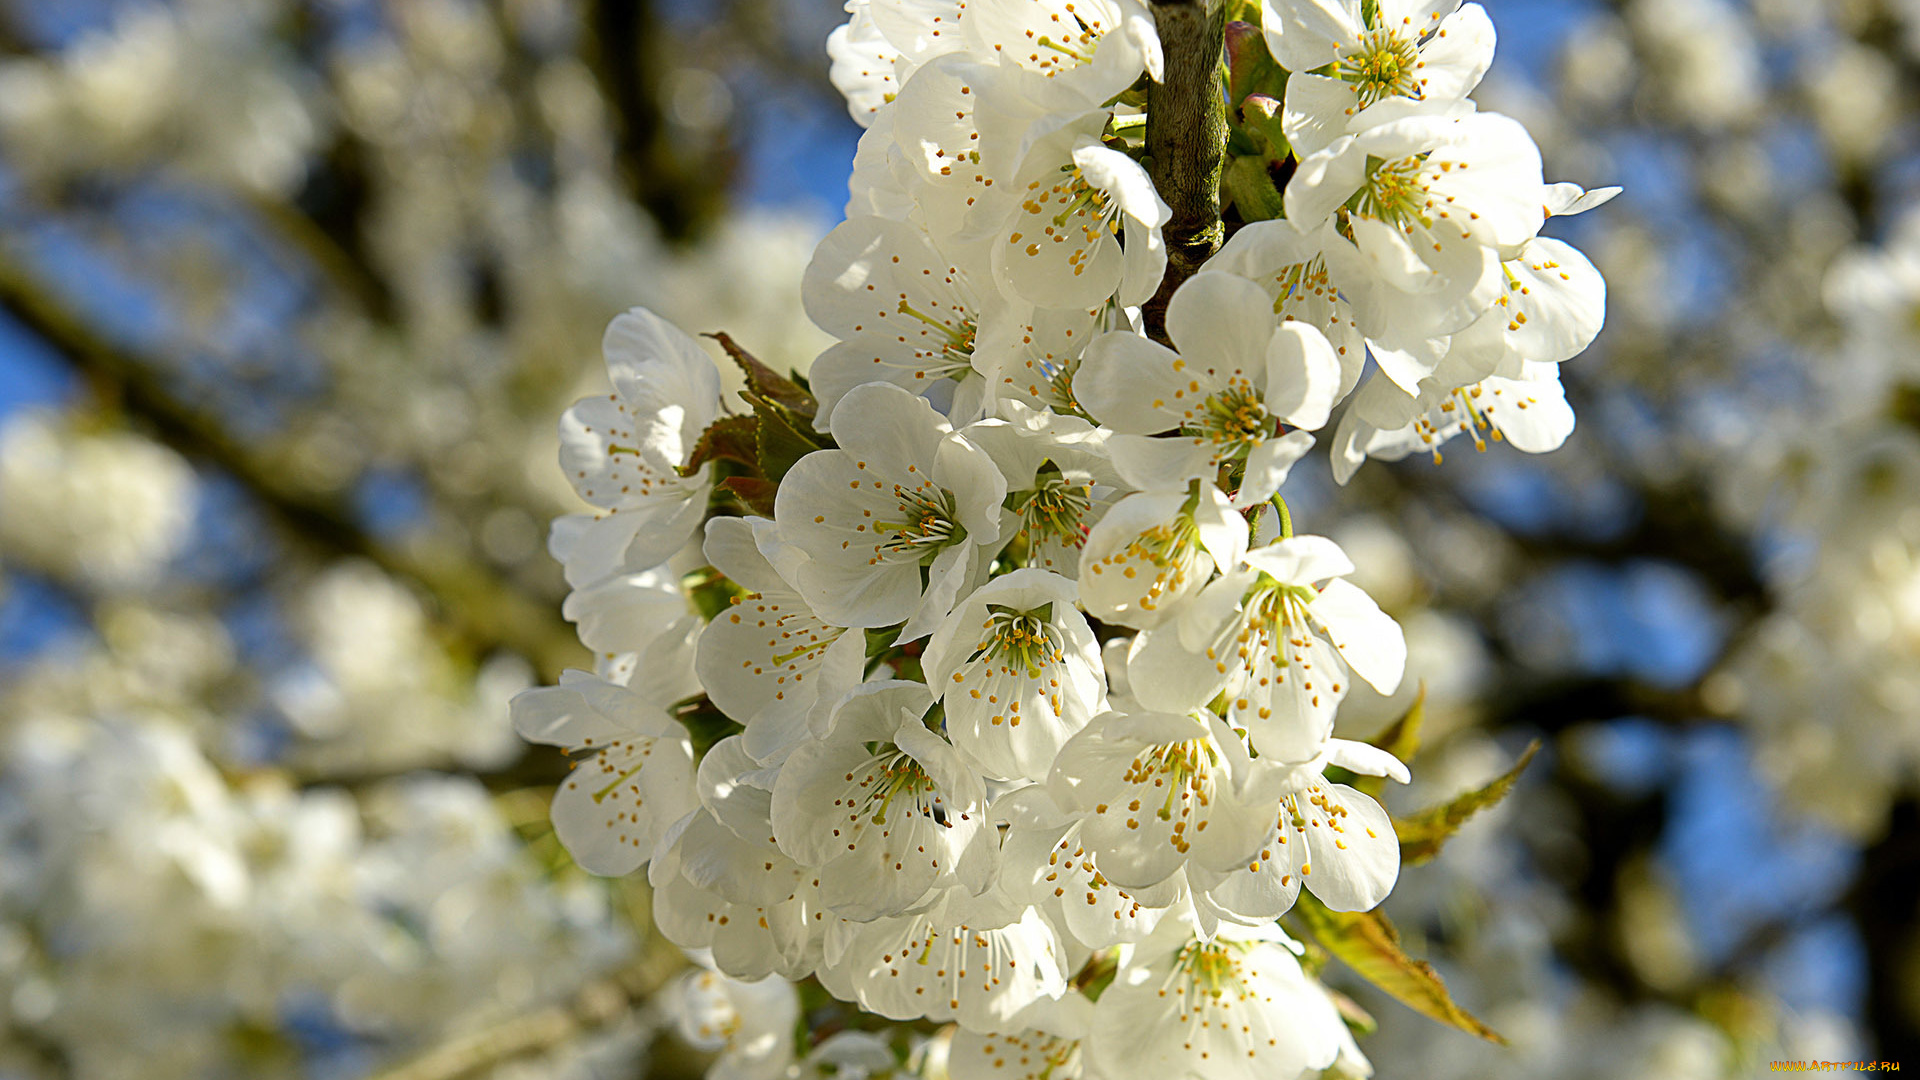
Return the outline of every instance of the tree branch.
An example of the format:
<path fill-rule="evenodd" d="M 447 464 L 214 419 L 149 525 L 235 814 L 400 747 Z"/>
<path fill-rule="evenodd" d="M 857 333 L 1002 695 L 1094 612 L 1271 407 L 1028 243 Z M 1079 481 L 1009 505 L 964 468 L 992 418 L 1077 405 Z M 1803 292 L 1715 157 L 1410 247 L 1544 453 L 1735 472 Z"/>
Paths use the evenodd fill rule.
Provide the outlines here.
<path fill-rule="evenodd" d="M 395 1067 L 375 1074 L 372 1080 L 460 1080 L 509 1061 L 554 1049 L 581 1035 L 608 1028 L 632 1012 L 687 966 L 684 956 L 662 938 L 654 937 L 635 963 L 609 977 L 585 985 L 568 1000 L 444 1042 Z"/>
<path fill-rule="evenodd" d="M 1228 126 L 1219 74 L 1224 40 L 1225 6 L 1218 0 L 1156 0 L 1152 5 L 1165 58 L 1164 81 L 1148 87 L 1147 172 L 1173 213 L 1162 234 L 1168 250 L 1168 268 L 1159 290 L 1143 310 L 1149 334 L 1165 343 L 1165 308 L 1174 291 L 1220 248 L 1224 235 L 1218 195 Z"/>
<path fill-rule="evenodd" d="M 1920 946 L 1920 931 L 1915 930 L 1915 911 L 1920 908 L 1920 798 L 1908 793 L 1898 798 L 1890 810 L 1886 832 L 1863 850 L 1861 866 L 1847 903 L 1866 948 L 1865 1018 L 1878 1055 L 1882 1060 L 1912 1060 L 1920 1056 L 1920 995 L 1912 979 L 1912 960 Z"/>
<path fill-rule="evenodd" d="M 228 432 L 219 418 L 180 399 L 157 373 L 161 368 L 155 358 L 132 355 L 95 333 L 81 316 L 43 289 L 11 253 L 0 252 L 0 306 L 45 340 L 81 372 L 114 388 L 127 408 L 149 423 L 165 442 L 184 453 L 212 463 L 242 483 L 297 538 L 344 554 L 360 556 L 421 587 L 441 610 L 451 629 L 476 653 L 503 647 L 529 658 L 549 683 L 567 666 L 582 666 L 587 655 L 549 602 L 525 595 L 484 565 L 445 547 L 417 550 L 381 542 L 356 523 L 351 507 L 341 494 L 304 485 L 295 470 L 277 467 L 270 453 L 259 453 Z"/>
<path fill-rule="evenodd" d="M 618 121 L 617 154 L 629 192 L 648 212 L 670 240 L 686 240 L 699 234 L 725 207 L 730 184 L 731 165 L 724 139 L 713 138 L 694 146 L 667 121 L 662 82 L 675 67 L 673 48 L 652 0 L 597 0 L 589 5 L 588 19 L 594 34 L 588 57 Z"/>

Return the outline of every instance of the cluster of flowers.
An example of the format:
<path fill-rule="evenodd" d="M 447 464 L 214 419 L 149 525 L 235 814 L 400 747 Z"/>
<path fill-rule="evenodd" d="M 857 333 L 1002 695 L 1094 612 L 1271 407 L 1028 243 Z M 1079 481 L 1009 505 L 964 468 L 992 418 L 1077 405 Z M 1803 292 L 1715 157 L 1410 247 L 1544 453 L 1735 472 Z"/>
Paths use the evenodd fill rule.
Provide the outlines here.
<path fill-rule="evenodd" d="M 419 1043 L 457 1025 L 483 1023 L 499 1008 L 531 1010 L 610 969 L 634 948 L 603 891 L 543 874 L 485 788 L 473 779 L 425 772 L 371 784 L 357 800 L 339 789 L 300 789 L 265 774 L 231 782 L 185 721 L 106 682 L 116 675 L 110 656 L 90 656 L 92 713 L 84 691 L 54 697 L 51 672 L 31 673 L 40 685 L 9 696 L 10 724 L 0 743 L 0 782 L 8 790 L 0 837 L 8 858 L 0 876 L 0 976 L 8 987 L 0 1070 L 15 1077 L 303 1077 L 313 1057 L 341 1069 L 364 1070 L 369 1048 Z M 183 627 L 166 624 L 167 639 L 146 645 L 178 661 Z"/>
<path fill-rule="evenodd" d="M 1391 890 L 1400 864 L 1393 824 L 1379 804 L 1326 772 L 1408 778 L 1386 751 L 1332 736 L 1335 712 L 1356 678 L 1392 693 L 1406 666 L 1403 632 L 1348 576 L 1355 567 L 1332 540 L 1295 533 L 1278 489 L 1349 393 L 1332 445 L 1336 476 L 1467 433 L 1535 451 L 1557 447 L 1573 424 L 1554 370 L 1598 332 L 1605 288 L 1590 262 L 1539 228 L 1607 197 L 1547 182 L 1525 128 L 1466 99 L 1491 60 L 1494 32 L 1478 4 L 1268 0 L 1260 29 L 1234 27 L 1236 63 L 1258 47 L 1280 96 L 1244 96 L 1236 111 L 1274 121 L 1261 137 L 1287 179 L 1272 220 L 1252 220 L 1166 304 L 1163 342 L 1148 336 L 1139 309 L 1163 284 L 1168 208 L 1136 157 L 1144 114 L 1131 87 L 1164 71 L 1152 13 L 1138 0 L 855 0 L 831 43 L 835 79 L 864 125 L 846 221 L 819 244 L 804 284 L 808 313 L 836 339 L 801 386 L 745 358 L 752 416 L 723 415 L 719 372 L 697 342 L 643 309 L 616 318 L 604 342 L 614 392 L 578 403 L 563 420 L 562 466 L 596 512 L 559 520 L 550 544 L 575 588 L 566 609 L 600 666 L 515 699 L 517 730 L 577 756 L 552 805 L 554 830 L 583 867 L 614 876 L 648 865 L 659 929 L 736 979 L 816 977 L 832 994 L 887 1017 L 953 1021 L 952 1075 L 1295 1076 L 1314 1070 L 1367 1071 L 1336 1009 L 1274 922 L 1306 890 L 1331 910 L 1370 910 Z M 703 567 L 684 576 L 667 567 L 703 526 Z"/>

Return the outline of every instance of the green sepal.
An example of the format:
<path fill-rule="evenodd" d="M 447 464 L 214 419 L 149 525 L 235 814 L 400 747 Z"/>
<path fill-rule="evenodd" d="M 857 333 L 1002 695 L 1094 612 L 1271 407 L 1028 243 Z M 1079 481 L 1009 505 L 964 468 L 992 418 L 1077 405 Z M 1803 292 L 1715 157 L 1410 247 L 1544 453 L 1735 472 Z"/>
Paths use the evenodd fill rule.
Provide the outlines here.
<path fill-rule="evenodd" d="M 1283 107 L 1280 99 L 1262 92 L 1257 92 L 1248 96 L 1241 104 L 1239 129 L 1246 133 L 1269 163 L 1277 164 L 1286 161 L 1292 154 L 1292 149 L 1283 127 Z"/>
<path fill-rule="evenodd" d="M 770 518 L 774 516 L 775 498 L 778 488 L 776 484 L 758 475 L 742 475 L 725 478 L 716 485 L 717 490 L 732 496 L 749 512 L 756 515 Z"/>
<path fill-rule="evenodd" d="M 1118 961 L 1119 949 L 1109 948 L 1095 952 L 1072 979 L 1072 986 L 1079 991 L 1090 1001 L 1097 1002 L 1102 993 L 1116 980 L 1119 967 Z"/>

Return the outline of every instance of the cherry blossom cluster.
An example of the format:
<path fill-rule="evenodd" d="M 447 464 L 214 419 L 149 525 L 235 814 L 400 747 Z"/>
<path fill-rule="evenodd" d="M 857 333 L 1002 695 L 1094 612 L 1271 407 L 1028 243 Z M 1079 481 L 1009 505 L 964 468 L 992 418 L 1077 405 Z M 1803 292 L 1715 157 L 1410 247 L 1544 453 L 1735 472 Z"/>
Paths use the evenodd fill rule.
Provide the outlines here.
<path fill-rule="evenodd" d="M 562 466 L 593 512 L 560 519 L 550 543 L 574 588 L 565 608 L 599 665 L 515 699 L 517 730 L 575 756 L 551 808 L 554 830 L 584 868 L 613 876 L 647 868 L 658 928 L 735 980 L 815 977 L 832 995 L 888 1018 L 952 1022 L 951 1076 L 1276 1077 L 1369 1070 L 1334 1005 L 1275 922 L 1307 891 L 1327 910 L 1366 911 L 1386 897 L 1400 869 L 1394 824 L 1374 798 L 1332 778 L 1408 776 L 1386 750 L 1333 736 L 1335 713 L 1357 679 L 1391 694 L 1407 663 L 1402 629 L 1349 577 L 1356 567 L 1332 540 L 1295 531 L 1282 486 L 1328 424 L 1335 477 L 1465 435 L 1534 452 L 1557 448 L 1574 423 L 1556 372 L 1599 331 L 1605 287 L 1591 263 L 1540 228 L 1609 196 L 1547 181 L 1524 127 L 1468 99 L 1491 60 L 1495 33 L 1480 6 L 1436 0 L 1266 0 L 1259 23 L 1231 26 L 1230 241 L 1174 290 L 1151 327 L 1141 310 L 1164 286 L 1170 208 L 1139 158 L 1163 57 L 1152 10 L 1139 0 L 855 0 L 829 43 L 835 80 L 863 126 L 845 221 L 821 242 L 803 281 L 808 315 L 835 339 L 802 380 L 775 375 L 726 341 L 748 375 L 744 413 L 723 396 L 720 372 L 699 342 L 641 308 L 616 318 L 604 341 L 612 393 L 576 403 L 562 422 Z M 791 1015 L 702 975 L 703 1031 L 747 1031 L 725 1060 L 786 1068 Z"/>

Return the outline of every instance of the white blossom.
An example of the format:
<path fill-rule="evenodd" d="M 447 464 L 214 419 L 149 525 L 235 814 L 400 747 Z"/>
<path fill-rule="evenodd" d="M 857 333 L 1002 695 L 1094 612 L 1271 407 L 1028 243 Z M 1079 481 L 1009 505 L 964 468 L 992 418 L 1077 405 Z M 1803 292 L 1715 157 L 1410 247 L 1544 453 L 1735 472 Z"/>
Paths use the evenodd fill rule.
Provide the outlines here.
<path fill-rule="evenodd" d="M 1084 617 L 1074 607 L 1076 589 L 1073 581 L 1044 570 L 1027 568 L 999 577 L 966 597 L 929 641 L 922 661 L 930 684 L 944 706 L 946 729 L 958 753 L 992 779 L 1044 779 L 1061 745 L 1106 706 L 1098 645 Z"/>
<path fill-rule="evenodd" d="M 1107 442 L 1117 469 L 1128 482 L 1142 489 L 1175 488 L 1192 479 L 1211 479 L 1222 463 L 1235 462 L 1245 471 L 1233 502 L 1240 507 L 1265 501 L 1277 491 L 1291 467 L 1314 443 L 1309 432 L 1325 424 L 1342 380 L 1340 360 L 1323 334 L 1302 321 L 1275 322 L 1265 292 L 1244 277 L 1202 272 L 1181 286 L 1167 307 L 1167 331 L 1178 353 L 1140 335 L 1122 331 L 1103 335 L 1092 343 L 1073 385 L 1083 407 L 1117 433 Z M 1164 439 L 1151 436 L 1170 429 L 1177 433 Z"/>
<path fill-rule="evenodd" d="M 700 1050 L 721 1052 L 706 1075 L 712 1080 L 774 1080 L 785 1076 L 794 1058 L 793 1028 L 800 1015 L 800 1001 L 792 984 L 776 976 L 746 983 L 711 971 L 690 971 L 665 991 L 666 1006 L 682 1038 Z"/>
<path fill-rule="evenodd" d="M 1444 378 L 1423 386 L 1419 397 L 1411 396 L 1389 381 L 1376 379 L 1361 388 L 1334 435 L 1333 457 L 1335 478 L 1344 483 L 1365 459 L 1398 460 L 1416 452 L 1430 452 L 1439 460 L 1439 446 L 1456 435 L 1470 434 L 1477 448 L 1485 450 L 1487 440 L 1502 440 L 1527 453 L 1546 453 L 1558 448 L 1573 431 L 1575 420 L 1554 364 L 1526 363 L 1517 378 L 1490 377 L 1468 386 L 1448 387 Z"/>
<path fill-rule="evenodd" d="M 1247 524 L 1232 508 L 1227 495 L 1213 486 L 1196 484 L 1191 492 L 1171 491 L 1139 492 L 1119 501 L 1090 531 L 1081 556 L 1080 599 L 1090 615 L 1106 621 L 1139 627 L 1153 626 L 1206 585 L 1216 565 L 1234 566 L 1246 550 Z"/>
<path fill-rule="evenodd" d="M 1138 305 L 1153 295 L 1167 264 L 1160 231 L 1172 213 L 1143 169 L 1133 159 L 1102 144 L 1098 136 L 1108 117 L 1102 110 L 1068 122 L 1037 140 L 1005 184 L 1005 193 L 1013 204 L 1005 214 L 992 219 L 1000 224 L 991 247 L 992 267 L 1003 292 L 1042 307 L 1068 309 L 1097 306 L 1111 299 L 1122 306 Z"/>
<path fill-rule="evenodd" d="M 1494 27 L 1479 3 L 1458 4 L 1458 0 L 1383 0 L 1365 18 L 1360 0 L 1263 0 L 1263 27 L 1272 55 L 1290 71 L 1282 120 L 1284 132 L 1296 153 L 1305 158 L 1342 134 L 1355 115 L 1382 100 L 1395 97 L 1423 101 L 1448 102 L 1463 99 L 1475 88 L 1491 63 L 1495 45 Z M 1316 72 L 1331 65 L 1329 74 Z"/>
<path fill-rule="evenodd" d="M 936 1021 L 953 1020 L 966 1030 L 988 1032 L 1004 1029 L 1015 1015 L 1039 1000 L 1061 996 L 1065 988 L 1064 955 L 1053 931 L 1032 907 L 1016 913 L 1012 920 L 993 920 L 993 925 L 975 925 L 952 916 L 941 903 L 926 912 L 849 926 L 841 963 L 822 973 L 823 983 L 838 995 L 858 1002 L 867 1010 L 896 1020 L 923 1016 Z"/>
<path fill-rule="evenodd" d="M 1178 924 L 1166 924 L 1176 933 L 1163 933 L 1138 948 L 1094 1007 L 1091 1031 L 1092 1065 L 1107 1080 L 1143 1080 L 1172 1077 L 1195 1080 L 1290 1080 L 1332 1064 L 1340 1052 L 1342 1022 L 1326 995 L 1304 974 L 1289 947 L 1298 948 L 1276 927 L 1241 930 L 1226 928 L 1211 941 L 1195 940 Z"/>
<path fill-rule="evenodd" d="M 649 859 L 665 828 L 689 810 L 693 801 L 691 745 L 684 731 L 661 706 L 626 688 L 580 673 L 570 673 L 559 686 L 530 689 L 513 700 L 513 724 L 522 737 L 583 754 L 556 792 L 551 813 L 555 832 L 576 860 L 589 871 L 609 875 L 627 874 Z"/>
<path fill-rule="evenodd" d="M 794 571 L 794 584 L 812 610 L 834 625 L 877 628 L 905 621 L 904 641 L 932 632 L 1000 537 L 1000 508 L 1007 486 L 988 455 L 938 417 L 926 402 L 891 384 L 875 383 L 854 388 L 835 409 L 838 448 L 811 453 L 795 464 L 780 484 L 775 510 L 781 537 L 808 556 Z M 922 567 L 929 577 L 923 589 Z"/>
<path fill-rule="evenodd" d="M 810 736 L 824 733 L 828 714 L 842 695 L 862 679 L 865 657 L 864 634 L 822 622 L 764 552 L 770 548 L 790 566 L 805 556 L 790 549 L 767 519 L 716 518 L 708 522 L 705 554 L 711 563 L 747 592 L 733 598 L 729 609 L 715 618 L 699 641 L 695 672 L 714 704 L 746 728 L 745 747 L 756 759 L 774 762 Z"/>
<path fill-rule="evenodd" d="M 1297 536 L 1245 553 L 1242 564 L 1223 574 L 1172 620 L 1136 636 L 1127 665 L 1134 693 L 1147 707 L 1173 711 L 1193 708 L 1225 693 L 1227 719 L 1247 731 L 1262 756 L 1293 762 L 1312 759 L 1331 732 L 1336 711 L 1356 674 L 1386 694 L 1398 688 L 1407 652 L 1401 629 L 1363 591 L 1343 579 L 1354 567 L 1337 545 L 1321 536 Z"/>
<path fill-rule="evenodd" d="M 137 588 L 152 584 L 190 538 L 199 494 L 192 468 L 169 448 L 129 433 L 83 434 L 49 415 L 27 413 L 11 419 L 0 432 L 0 558 L 108 589 Z"/>
<path fill-rule="evenodd" d="M 1331 738 L 1312 760 L 1295 766 L 1257 760 L 1245 772 L 1240 798 L 1273 807 L 1274 827 L 1253 859 L 1222 874 L 1198 868 L 1190 873 L 1199 903 L 1228 919 L 1256 925 L 1289 911 L 1303 886 L 1333 911 L 1366 911 L 1381 903 L 1395 883 L 1400 865 L 1399 840 L 1388 815 L 1376 800 L 1351 787 L 1326 781 L 1323 770 L 1331 763 L 1360 775 L 1389 776 L 1403 783 L 1410 778 L 1404 766 L 1389 754 L 1364 743 Z"/>
<path fill-rule="evenodd" d="M 944 738 L 926 728 L 923 717 L 934 701 L 923 684 L 882 680 L 856 689 L 837 709 L 827 738 L 798 748 L 780 770 L 772 792 L 772 826 L 779 848 L 801 864 L 819 868 L 821 905 L 844 918 L 862 921 L 904 913 L 956 878 L 962 855 L 981 827 L 986 807 L 984 785 Z"/>
<path fill-rule="evenodd" d="M 566 516 L 555 523 L 550 548 L 566 567 L 570 584 L 586 586 L 622 570 L 640 570 L 663 563 L 698 529 L 712 481 L 710 463 L 686 478 L 678 473 L 700 435 L 719 410 L 719 377 L 712 360 L 690 337 L 647 310 L 637 308 L 616 318 L 608 327 L 603 346 L 614 392 L 609 395 L 583 399 L 569 409 L 561 425 L 561 465 L 580 496 L 598 508 L 599 514 Z"/>
<path fill-rule="evenodd" d="M 1239 865 L 1254 853 L 1268 828 L 1263 815 L 1241 804 L 1232 796 L 1237 737 L 1214 721 L 1174 713 L 1108 714 L 1098 718 L 1063 747 L 1048 780 L 1049 791 L 1061 807 L 1086 816 L 1079 835 L 1106 879 L 1123 888 L 1146 888 L 1164 883 L 1191 860 L 1198 865 L 1222 870 Z"/>

